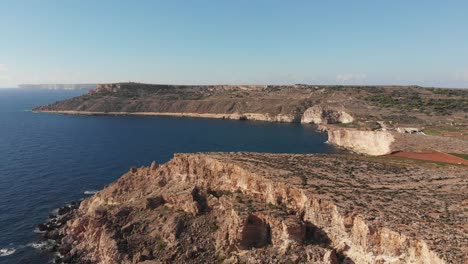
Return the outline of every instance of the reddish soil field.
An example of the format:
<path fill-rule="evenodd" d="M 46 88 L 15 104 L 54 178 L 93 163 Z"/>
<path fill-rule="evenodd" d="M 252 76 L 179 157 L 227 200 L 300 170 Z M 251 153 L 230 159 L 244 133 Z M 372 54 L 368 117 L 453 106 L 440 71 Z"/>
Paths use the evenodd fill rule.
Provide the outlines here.
<path fill-rule="evenodd" d="M 424 152 L 412 152 L 398 151 L 391 154 L 393 156 L 403 157 L 408 158 L 423 160 L 434 161 L 449 163 L 457 164 L 461 164 L 468 165 L 468 160 L 452 155 L 446 153 L 434 151 Z"/>

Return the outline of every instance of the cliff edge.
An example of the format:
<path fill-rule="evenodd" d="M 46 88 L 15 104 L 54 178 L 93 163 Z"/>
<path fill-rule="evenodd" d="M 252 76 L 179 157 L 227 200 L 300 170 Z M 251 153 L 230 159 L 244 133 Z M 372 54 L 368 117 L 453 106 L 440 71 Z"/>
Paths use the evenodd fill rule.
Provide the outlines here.
<path fill-rule="evenodd" d="M 166 164 L 159 166 L 154 163 L 149 167 L 133 168 L 118 180 L 83 202 L 79 208 L 72 212 L 71 220 L 59 229 L 60 250 L 66 262 L 77 263 L 302 263 L 460 263 L 468 261 L 467 235 L 466 166 L 440 166 L 430 163 L 421 165 L 369 157 L 355 157 L 347 155 L 299 155 L 244 153 L 207 153 L 203 154 L 178 154 Z"/>

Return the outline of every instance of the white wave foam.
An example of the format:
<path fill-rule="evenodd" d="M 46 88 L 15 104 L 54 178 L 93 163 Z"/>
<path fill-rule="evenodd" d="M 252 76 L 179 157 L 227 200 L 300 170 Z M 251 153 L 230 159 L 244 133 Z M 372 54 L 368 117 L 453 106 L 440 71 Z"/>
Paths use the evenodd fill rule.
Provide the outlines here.
<path fill-rule="evenodd" d="M 60 258 L 64 258 L 64 254 L 63 256 L 60 252 L 56 252 L 55 255 L 56 256 Z"/>
<path fill-rule="evenodd" d="M 92 195 L 98 192 L 99 191 L 93 190 L 88 190 L 84 191 L 84 194 L 87 195 Z"/>
<path fill-rule="evenodd" d="M 34 231 L 34 233 L 42 234 L 47 232 L 45 231 L 40 231 L 39 228 L 35 228 Z"/>
<path fill-rule="evenodd" d="M 51 215 L 55 215 L 54 216 L 58 215 L 58 212 L 59 208 L 56 208 L 52 210 Z"/>
<path fill-rule="evenodd" d="M 38 249 L 45 247 L 46 244 L 47 246 L 47 242 L 35 242 L 28 244 L 28 245 L 33 248 Z"/>
<path fill-rule="evenodd" d="M 328 140 L 323 143 L 327 144 L 331 144 Z"/>
<path fill-rule="evenodd" d="M 12 248 L 4 248 L 0 249 L 0 257 L 8 256 L 15 253 L 16 251 L 16 249 Z"/>
<path fill-rule="evenodd" d="M 55 241 L 51 240 L 46 240 L 48 241 L 34 242 L 27 245 L 29 246 L 36 249 L 50 249 L 55 245 Z"/>

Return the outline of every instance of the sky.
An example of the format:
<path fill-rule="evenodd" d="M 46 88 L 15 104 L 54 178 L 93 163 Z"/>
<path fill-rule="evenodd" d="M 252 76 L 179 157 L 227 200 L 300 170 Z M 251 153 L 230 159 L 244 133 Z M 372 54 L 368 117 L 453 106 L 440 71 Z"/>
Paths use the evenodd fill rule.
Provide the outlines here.
<path fill-rule="evenodd" d="M 122 1 L 118 0 L 83 0 L 75 1 L 53 0 L 0 0 L 0 87 L 12 87 L 22 83 L 99 83 L 129 81 L 152 83 L 191 84 L 292 84 L 296 83 L 369 85 L 388 84 L 452 87 L 468 87 L 468 1 L 396 0 L 389 1 L 369 0 L 286 1 L 282 0 L 169 0 L 165 1 L 149 0 Z"/>

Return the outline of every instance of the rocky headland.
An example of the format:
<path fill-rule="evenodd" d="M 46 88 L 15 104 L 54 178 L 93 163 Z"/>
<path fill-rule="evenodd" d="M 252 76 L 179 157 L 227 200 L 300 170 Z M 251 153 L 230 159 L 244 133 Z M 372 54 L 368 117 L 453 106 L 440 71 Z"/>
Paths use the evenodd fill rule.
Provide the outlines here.
<path fill-rule="evenodd" d="M 456 89 L 425 88 L 414 86 L 324 86 L 302 85 L 277 86 L 271 85 L 244 86 L 222 85 L 191 86 L 175 85 L 158 85 L 134 83 L 100 84 L 87 94 L 33 109 L 37 112 L 92 115 L 149 115 L 194 117 L 283 122 L 293 122 L 319 125 L 321 129 L 328 132 L 330 143 L 360 153 L 371 155 L 383 155 L 398 151 L 421 151 L 434 150 L 443 152 L 468 153 L 468 90 Z"/>
<path fill-rule="evenodd" d="M 160 166 L 155 163 L 148 167 L 133 168 L 119 179 L 80 204 L 79 208 L 70 211 L 67 216 L 67 222 L 57 228 L 55 240 L 59 241 L 60 260 L 69 263 L 330 263 L 466 263 L 468 259 L 467 235 L 468 207 L 466 193 L 468 193 L 466 165 L 443 165 L 429 162 L 415 163 L 408 160 L 397 160 L 375 157 L 344 155 L 306 155 L 239 153 L 205 153 L 201 154 L 176 154 L 172 160 Z"/>
<path fill-rule="evenodd" d="M 98 84 L 93 84 L 85 83 L 83 84 L 20 84 L 19 83 L 18 88 L 23 89 L 30 89 L 49 90 L 88 90 L 95 89 L 97 85 Z"/>

